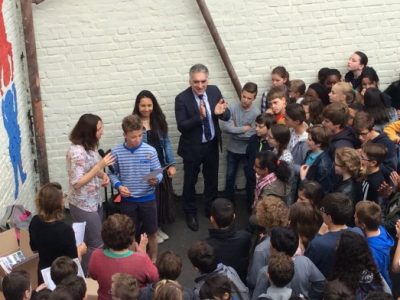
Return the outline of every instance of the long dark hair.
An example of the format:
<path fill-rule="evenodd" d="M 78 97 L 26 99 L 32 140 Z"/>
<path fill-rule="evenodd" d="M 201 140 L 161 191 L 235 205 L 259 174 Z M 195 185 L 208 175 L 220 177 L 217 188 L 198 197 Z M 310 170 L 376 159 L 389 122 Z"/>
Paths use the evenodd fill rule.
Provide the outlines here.
<path fill-rule="evenodd" d="M 364 103 L 365 111 L 369 113 L 375 120 L 375 124 L 380 125 L 389 122 L 389 108 L 385 104 L 382 92 L 377 88 L 368 88 L 364 95 Z"/>
<path fill-rule="evenodd" d="M 271 151 L 262 151 L 258 153 L 257 153 L 255 158 L 259 160 L 260 168 L 263 169 L 268 169 L 269 173 L 270 173 L 274 172 L 277 178 L 282 181 L 286 183 L 288 183 L 291 173 L 289 166 L 285 161 L 281 160 L 279 160 L 277 154 Z"/>
<path fill-rule="evenodd" d="M 69 138 L 72 143 L 76 145 L 82 145 L 85 149 L 87 151 L 91 150 L 95 150 L 98 146 L 99 141 L 96 136 L 97 130 L 97 125 L 99 121 L 102 121 L 100 117 L 96 115 L 92 114 L 83 114 L 80 118 L 75 126 L 70 133 Z"/>
<path fill-rule="evenodd" d="M 337 279 L 343 282 L 351 289 L 355 292 L 359 287 L 361 281 L 367 277 L 372 277 L 370 282 L 383 286 L 382 281 L 368 245 L 364 237 L 356 233 L 346 230 L 341 234 L 336 252 L 335 264 L 333 268 L 332 279 Z"/>
<path fill-rule="evenodd" d="M 270 129 L 273 137 L 278 143 L 277 153 L 279 158 L 282 155 L 284 150 L 287 149 L 290 139 L 290 131 L 287 125 L 281 124 L 273 124 Z"/>
<path fill-rule="evenodd" d="M 166 120 L 165 114 L 162 111 L 153 93 L 147 90 L 142 90 L 137 96 L 135 102 L 133 113 L 139 116 L 141 116 L 139 110 L 139 108 L 140 100 L 144 98 L 150 98 L 153 104 L 153 110 L 150 116 L 150 122 L 151 130 L 156 133 L 164 137 L 166 137 L 168 133 L 168 126 Z"/>

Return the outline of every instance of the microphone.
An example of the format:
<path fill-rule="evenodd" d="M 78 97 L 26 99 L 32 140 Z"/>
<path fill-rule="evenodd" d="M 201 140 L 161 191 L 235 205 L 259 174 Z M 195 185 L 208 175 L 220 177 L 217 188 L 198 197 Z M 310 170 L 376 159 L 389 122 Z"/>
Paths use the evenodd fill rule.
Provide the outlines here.
<path fill-rule="evenodd" d="M 111 150 L 109 150 L 106 152 L 105 153 L 103 149 L 98 149 L 99 156 L 100 155 L 103 159 L 109 152 L 110 154 Z M 109 165 L 111 166 L 108 166 L 108 168 L 111 173 L 115 173 L 115 171 L 113 167 L 114 166 Z"/>

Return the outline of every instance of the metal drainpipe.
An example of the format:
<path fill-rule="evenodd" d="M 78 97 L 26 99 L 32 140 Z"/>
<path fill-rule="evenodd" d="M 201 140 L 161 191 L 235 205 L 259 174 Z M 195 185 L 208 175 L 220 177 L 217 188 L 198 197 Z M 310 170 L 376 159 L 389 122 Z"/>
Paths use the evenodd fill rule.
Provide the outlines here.
<path fill-rule="evenodd" d="M 217 29 L 213 21 L 212 17 L 204 0 L 197 0 L 197 3 L 200 9 L 204 19 L 215 43 L 219 53 L 231 80 L 234 87 L 240 100 L 241 97 L 241 90 L 242 88 L 238 77 L 232 64 L 228 54 L 219 34 Z"/>
<path fill-rule="evenodd" d="M 20 0 L 24 36 L 28 71 L 29 84 L 30 90 L 33 120 L 36 150 L 37 160 L 37 171 L 39 175 L 40 184 L 42 185 L 49 182 L 49 175 L 47 153 L 46 146 L 44 121 L 40 85 L 40 81 L 37 58 L 32 10 L 32 0 Z"/>

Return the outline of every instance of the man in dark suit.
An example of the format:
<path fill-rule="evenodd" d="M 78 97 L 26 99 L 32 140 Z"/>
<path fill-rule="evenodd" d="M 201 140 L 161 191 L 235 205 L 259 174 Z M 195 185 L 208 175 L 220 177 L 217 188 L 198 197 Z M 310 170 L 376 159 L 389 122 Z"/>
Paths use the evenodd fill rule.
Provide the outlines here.
<path fill-rule="evenodd" d="M 175 111 L 176 121 L 178 129 L 181 133 L 178 149 L 178 155 L 183 158 L 184 172 L 183 197 L 183 208 L 186 215 L 186 223 L 191 230 L 196 231 L 199 229 L 197 217 L 197 209 L 195 199 L 195 187 L 200 169 L 201 164 L 204 180 L 204 195 L 206 203 L 206 214 L 209 215 L 209 211 L 213 200 L 217 197 L 218 187 L 218 173 L 219 159 L 218 144 L 222 150 L 221 134 L 218 119 L 226 121 L 230 119 L 230 112 L 227 106 L 218 87 L 212 85 L 208 85 L 208 68 L 200 63 L 192 66 L 189 73 L 190 77 L 189 82 L 190 86 L 175 97 Z"/>

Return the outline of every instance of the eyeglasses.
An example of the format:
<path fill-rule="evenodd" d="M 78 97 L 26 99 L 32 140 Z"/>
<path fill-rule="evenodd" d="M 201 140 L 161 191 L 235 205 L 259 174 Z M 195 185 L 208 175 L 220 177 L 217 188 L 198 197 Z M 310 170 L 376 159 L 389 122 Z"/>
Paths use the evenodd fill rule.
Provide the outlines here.
<path fill-rule="evenodd" d="M 363 132 L 358 132 L 359 137 L 360 136 L 364 136 L 368 135 L 370 131 L 365 131 Z"/>
<path fill-rule="evenodd" d="M 204 84 L 208 81 L 206 80 L 193 80 L 192 82 L 195 84 L 200 84 L 198 83 Z"/>

